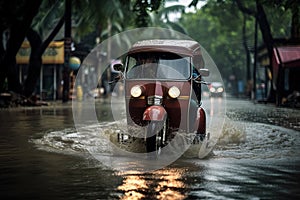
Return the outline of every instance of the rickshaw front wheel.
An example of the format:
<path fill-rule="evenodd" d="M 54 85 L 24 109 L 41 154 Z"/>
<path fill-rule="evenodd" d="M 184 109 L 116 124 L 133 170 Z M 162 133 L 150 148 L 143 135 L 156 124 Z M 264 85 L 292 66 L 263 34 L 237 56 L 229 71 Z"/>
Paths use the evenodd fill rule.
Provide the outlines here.
<path fill-rule="evenodd" d="M 166 120 L 164 121 L 151 121 L 148 126 L 147 129 L 146 148 L 147 152 L 159 151 L 159 149 L 163 147 L 164 134 L 166 134 Z"/>

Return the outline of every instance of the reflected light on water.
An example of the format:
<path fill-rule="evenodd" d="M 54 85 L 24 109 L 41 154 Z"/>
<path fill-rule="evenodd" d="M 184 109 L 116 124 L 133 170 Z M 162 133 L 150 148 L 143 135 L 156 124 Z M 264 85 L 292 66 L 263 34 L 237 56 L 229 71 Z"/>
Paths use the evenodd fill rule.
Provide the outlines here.
<path fill-rule="evenodd" d="M 211 116 L 211 119 L 214 114 L 214 98 L 210 98 L 210 106 L 211 104 L 210 111 L 210 118 Z"/>
<path fill-rule="evenodd" d="M 187 171 L 185 169 L 177 168 L 172 168 L 168 169 L 163 169 L 155 171 L 151 173 L 142 173 L 138 171 L 119 172 L 118 175 L 123 177 L 123 183 L 117 188 L 124 193 L 120 199 L 126 200 L 129 199 L 143 199 L 141 198 L 150 199 L 171 199 L 173 200 L 186 198 L 185 190 L 186 186 L 182 179 L 183 174 Z"/>
<path fill-rule="evenodd" d="M 211 117 L 213 117 L 215 113 L 216 114 L 222 116 L 220 115 L 224 114 L 225 108 L 225 100 L 222 98 L 210 98 L 210 111 L 209 113 Z"/>
<path fill-rule="evenodd" d="M 120 198 L 124 200 L 135 199 L 140 199 L 145 197 L 143 193 L 147 193 L 146 192 L 148 188 L 146 180 L 141 176 L 139 176 L 139 172 L 135 171 L 129 171 L 127 173 L 129 174 L 124 177 L 123 184 L 118 187 L 118 190 L 120 190 L 124 192 L 124 195 Z"/>
<path fill-rule="evenodd" d="M 170 169 L 166 170 L 161 170 L 157 171 L 158 175 L 161 174 L 160 180 L 161 179 L 163 180 L 159 182 L 158 181 L 158 185 L 155 189 L 158 195 L 157 196 L 158 199 L 184 199 L 185 197 L 186 196 L 179 191 L 178 192 L 178 188 L 186 188 L 185 184 L 182 181 L 182 175 L 184 170 L 182 169 Z"/>

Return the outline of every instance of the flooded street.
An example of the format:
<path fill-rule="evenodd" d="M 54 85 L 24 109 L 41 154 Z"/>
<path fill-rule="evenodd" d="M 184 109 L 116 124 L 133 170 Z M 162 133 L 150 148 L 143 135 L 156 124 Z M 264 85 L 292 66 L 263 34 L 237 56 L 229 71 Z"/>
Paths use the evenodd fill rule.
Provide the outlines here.
<path fill-rule="evenodd" d="M 255 104 L 244 100 L 228 99 L 226 103 L 226 114 L 224 126 L 217 144 L 209 155 L 203 159 L 194 157 L 190 158 L 183 156 L 171 164 L 161 169 L 147 172 L 141 172 L 130 166 L 135 164 L 121 157 L 108 159 L 117 159 L 126 162 L 127 170 L 117 171 L 100 162 L 90 154 L 91 150 L 101 150 L 105 151 L 106 147 L 99 138 L 99 131 L 109 132 L 118 129 L 117 124 L 111 121 L 110 105 L 106 102 L 96 102 L 97 114 L 104 120 L 100 124 L 87 126 L 81 132 L 77 132 L 74 123 L 71 104 L 63 106 L 59 104 L 55 106 L 39 108 L 20 108 L 0 111 L 0 196 L 4 199 L 155 199 L 295 199 L 300 197 L 300 137 L 300 110 L 285 108 L 277 108 L 273 105 Z M 225 105 L 222 99 L 208 100 L 203 103 L 213 105 L 206 111 L 209 117 L 214 116 L 220 101 Z M 208 120 L 211 126 L 219 121 Z"/>

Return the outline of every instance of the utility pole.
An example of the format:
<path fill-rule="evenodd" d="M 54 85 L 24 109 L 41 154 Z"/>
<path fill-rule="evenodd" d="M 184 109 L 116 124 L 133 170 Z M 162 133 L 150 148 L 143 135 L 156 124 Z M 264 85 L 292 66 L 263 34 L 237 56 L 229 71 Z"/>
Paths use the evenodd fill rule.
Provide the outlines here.
<path fill-rule="evenodd" d="M 63 79 L 63 88 L 62 101 L 64 102 L 68 102 L 69 98 L 70 77 L 69 60 L 71 52 L 71 41 L 72 43 L 71 34 L 71 0 L 65 0 L 65 29 L 64 48 L 64 60 Z"/>

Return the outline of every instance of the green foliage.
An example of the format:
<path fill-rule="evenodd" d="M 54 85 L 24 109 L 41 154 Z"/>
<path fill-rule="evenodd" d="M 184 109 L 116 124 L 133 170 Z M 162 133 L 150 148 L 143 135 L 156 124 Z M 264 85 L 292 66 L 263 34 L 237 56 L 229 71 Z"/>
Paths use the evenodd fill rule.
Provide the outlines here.
<path fill-rule="evenodd" d="M 164 1 L 162 0 L 149 0 L 151 1 L 143 0 L 135 0 L 135 2 L 133 4 L 133 10 L 135 14 L 135 23 L 137 27 L 146 27 L 149 25 L 150 21 L 149 11 L 150 12 L 157 11 L 160 7 Z"/>
<path fill-rule="evenodd" d="M 184 13 L 185 7 L 186 6 L 180 5 L 172 5 L 174 6 L 165 7 L 161 7 L 157 12 L 153 12 L 150 14 L 151 22 L 149 25 L 155 27 L 160 27 L 174 30 L 185 34 L 187 33 L 184 27 L 178 22 L 174 22 L 170 21 L 169 16 L 170 14 L 175 13 Z"/>
<path fill-rule="evenodd" d="M 83 38 L 93 33 L 94 37 L 99 37 L 101 42 L 107 38 L 107 37 L 128 29 L 139 27 L 156 26 L 174 29 L 181 32 L 185 32 L 184 28 L 178 23 L 169 22 L 168 14 L 174 12 L 183 12 L 185 8 L 184 6 L 173 6 L 166 8 L 163 7 L 165 0 L 153 0 L 149 1 L 145 0 L 109 0 L 111 1 L 103 0 L 72 0 L 72 23 L 76 31 L 75 35 L 73 31 L 73 39 L 78 42 Z M 35 17 L 34 27 L 44 39 L 49 34 L 58 21 L 62 16 L 64 12 L 64 1 L 58 0 L 52 0 L 50 1 L 43 1 L 39 14 Z M 63 29 L 57 38 L 63 38 Z M 92 40 L 88 40 L 93 42 L 92 46 L 96 44 L 94 42 L 96 38 Z"/>
<path fill-rule="evenodd" d="M 216 63 L 224 78 L 226 78 L 231 74 L 237 74 L 239 79 L 244 79 L 246 75 L 246 52 L 243 46 L 243 42 L 246 42 L 249 50 L 253 50 L 254 40 L 254 34 L 255 20 L 253 16 L 245 14 L 240 11 L 235 1 L 229 0 L 207 0 L 207 3 L 199 10 L 195 13 L 185 13 L 180 20 L 180 22 L 185 28 L 190 36 L 199 42 L 210 54 Z M 296 2 L 293 0 L 287 0 L 283 1 L 273 0 L 261 0 L 266 10 L 266 12 L 274 38 L 288 38 L 290 35 L 291 13 L 288 6 L 295 5 L 290 2 Z M 242 1 L 245 7 L 256 12 L 255 0 L 249 1 Z M 244 17 L 246 18 L 246 41 L 244 41 L 242 33 Z M 258 45 L 262 45 L 263 43 L 261 35 L 259 33 Z"/>
<path fill-rule="evenodd" d="M 291 34 L 290 29 L 291 23 L 291 19 L 292 13 L 291 15 L 291 10 L 286 7 L 281 6 L 274 4 L 273 5 L 265 6 L 265 10 L 268 17 L 268 22 L 269 20 L 271 31 L 274 39 L 275 38 L 290 38 Z"/>
<path fill-rule="evenodd" d="M 185 13 L 180 21 L 187 31 L 189 35 L 200 43 L 208 52 L 214 60 L 224 78 L 227 77 L 236 71 L 242 71 L 237 78 L 243 78 L 243 74 L 245 74 L 246 57 L 242 43 L 242 28 L 243 18 L 237 8 L 233 7 L 231 3 L 221 2 L 209 1 L 207 5 L 195 13 Z"/>
<path fill-rule="evenodd" d="M 63 1 L 43 1 L 40 7 L 40 10 L 37 16 L 35 16 L 32 26 L 38 33 L 41 37 L 43 39 L 47 37 L 48 35 L 56 25 L 61 17 L 63 16 L 64 12 L 64 3 L 61 2 Z"/>

